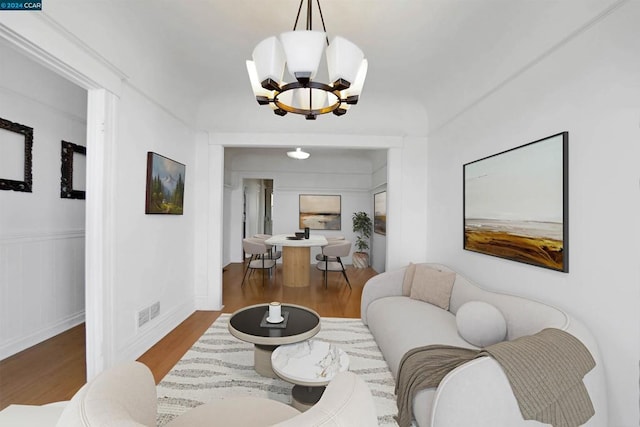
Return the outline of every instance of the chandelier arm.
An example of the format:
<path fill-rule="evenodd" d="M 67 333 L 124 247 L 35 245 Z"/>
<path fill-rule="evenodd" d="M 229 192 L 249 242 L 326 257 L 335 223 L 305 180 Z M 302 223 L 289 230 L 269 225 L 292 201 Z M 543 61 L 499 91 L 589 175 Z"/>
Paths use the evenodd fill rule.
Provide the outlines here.
<path fill-rule="evenodd" d="M 325 24 L 324 20 L 323 15 L 320 4 L 320 0 L 316 0 L 319 12 L 320 18 L 322 23 L 323 31 L 324 31 L 327 44 L 327 46 L 329 46 L 329 42 Z"/>
<path fill-rule="evenodd" d="M 300 16 L 301 10 L 304 0 L 300 0 L 299 8 L 297 14 L 293 29 L 293 31 L 295 31 L 297 27 L 298 21 Z"/>

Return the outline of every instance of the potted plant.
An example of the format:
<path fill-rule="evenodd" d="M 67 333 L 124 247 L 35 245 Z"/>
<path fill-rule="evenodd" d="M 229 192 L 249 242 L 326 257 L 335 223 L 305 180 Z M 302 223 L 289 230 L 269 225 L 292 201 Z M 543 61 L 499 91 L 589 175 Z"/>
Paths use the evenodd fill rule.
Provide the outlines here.
<path fill-rule="evenodd" d="M 361 211 L 359 212 L 355 212 L 352 217 L 353 226 L 353 230 L 357 235 L 355 245 L 357 251 L 353 252 L 352 261 L 354 268 L 367 268 L 369 265 L 369 256 L 367 251 L 369 248 L 368 242 L 371 235 L 373 225 L 370 218 L 366 212 Z"/>

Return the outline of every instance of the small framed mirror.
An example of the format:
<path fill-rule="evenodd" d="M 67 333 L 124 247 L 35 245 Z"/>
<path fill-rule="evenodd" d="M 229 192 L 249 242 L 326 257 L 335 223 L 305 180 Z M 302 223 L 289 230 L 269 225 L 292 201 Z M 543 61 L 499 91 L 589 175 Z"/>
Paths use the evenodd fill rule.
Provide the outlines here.
<path fill-rule="evenodd" d="M 60 197 L 68 199 L 86 199 L 86 147 L 62 140 L 61 143 L 61 190 Z"/>
<path fill-rule="evenodd" d="M 33 128 L 4 119 L 0 118 L 0 190 L 10 190 L 24 192 L 32 192 L 32 160 Z"/>

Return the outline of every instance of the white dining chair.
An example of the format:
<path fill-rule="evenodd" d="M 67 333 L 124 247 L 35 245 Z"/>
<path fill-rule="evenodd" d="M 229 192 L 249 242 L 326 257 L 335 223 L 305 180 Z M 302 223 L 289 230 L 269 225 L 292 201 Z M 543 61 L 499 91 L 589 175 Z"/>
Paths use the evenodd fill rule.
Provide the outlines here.
<path fill-rule="evenodd" d="M 341 235 L 334 235 L 332 236 L 325 236 L 326 239 L 329 245 L 330 244 L 337 243 L 345 240 L 345 237 Z M 319 261 L 324 261 L 324 254 L 320 253 L 316 255 L 316 260 Z M 334 258 L 333 261 L 337 261 Z"/>
<path fill-rule="evenodd" d="M 322 247 L 322 252 L 323 260 L 317 263 L 317 268 L 324 272 L 325 289 L 328 287 L 328 272 L 332 271 L 335 272 L 341 272 L 347 282 L 350 289 L 352 289 L 341 258 L 349 255 L 351 250 L 352 245 L 351 241 L 345 240 L 337 241 Z"/>
<path fill-rule="evenodd" d="M 253 237 L 264 241 L 267 248 L 267 253 L 264 255 L 268 258 L 277 260 L 281 258 L 282 257 L 282 253 L 281 251 L 277 251 L 277 248 L 273 245 L 268 244 L 267 245 L 266 240 L 272 237 L 272 235 L 270 234 L 255 234 Z"/>
<path fill-rule="evenodd" d="M 248 273 L 251 270 L 262 270 L 262 275 L 263 287 L 265 283 L 265 271 L 269 271 L 270 278 L 272 269 L 273 269 L 275 275 L 276 260 L 265 257 L 267 251 L 267 247 L 263 240 L 256 238 L 245 238 L 243 241 L 243 249 L 246 253 L 251 255 L 244 274 L 241 286 L 243 286 Z"/>

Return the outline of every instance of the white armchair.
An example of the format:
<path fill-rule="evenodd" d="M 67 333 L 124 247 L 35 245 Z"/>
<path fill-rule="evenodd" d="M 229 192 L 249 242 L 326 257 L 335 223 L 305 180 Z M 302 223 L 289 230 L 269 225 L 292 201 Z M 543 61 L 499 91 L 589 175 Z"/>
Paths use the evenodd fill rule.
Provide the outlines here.
<path fill-rule="evenodd" d="M 155 383 L 151 372 L 144 364 L 137 362 L 127 362 L 107 370 L 82 387 L 70 401 L 40 406 L 13 405 L 0 412 L 0 425 L 8 427 L 28 426 L 33 427 L 109 427 L 117 425 L 131 427 L 156 427 L 157 399 Z M 367 384 L 352 372 L 344 372 L 337 375 L 328 386 L 319 402 L 303 414 L 287 404 L 267 399 L 250 397 L 226 399 L 201 405 L 186 412 L 168 423 L 164 427 L 235 426 L 274 426 L 283 427 L 306 426 L 357 426 L 364 427 L 377 426 L 377 419 L 373 400 Z"/>

